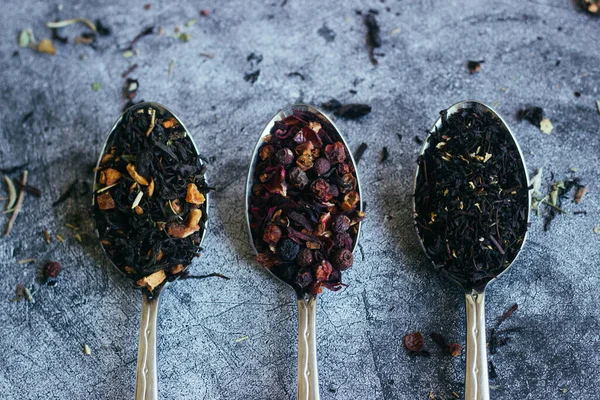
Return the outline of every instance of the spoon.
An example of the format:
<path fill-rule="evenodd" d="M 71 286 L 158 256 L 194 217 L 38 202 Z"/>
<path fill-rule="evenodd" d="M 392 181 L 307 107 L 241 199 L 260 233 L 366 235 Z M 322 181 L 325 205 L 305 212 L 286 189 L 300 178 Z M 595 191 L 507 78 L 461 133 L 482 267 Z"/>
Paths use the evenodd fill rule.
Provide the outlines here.
<path fill-rule="evenodd" d="M 140 322 L 139 342 L 136 377 L 135 400 L 158 400 L 158 394 L 156 344 L 157 317 L 160 295 L 164 289 L 171 281 L 166 280 L 151 291 L 145 288 L 142 289 L 142 306 Z M 180 119 L 172 112 L 161 104 L 153 102 L 143 102 L 133 106 L 121 114 L 109 132 L 101 151 L 95 170 L 94 183 L 98 182 L 98 176 L 101 166 L 102 159 L 109 149 L 108 147 L 113 134 L 120 125 L 125 115 L 133 110 L 141 110 L 145 112 L 150 109 L 155 110 L 158 115 L 173 117 L 185 132 L 185 137 L 189 138 L 200 165 L 203 165 L 196 145 L 188 130 Z M 207 221 L 208 201 L 208 195 L 200 208 L 204 214 L 203 221 Z M 121 273 L 127 276 L 121 269 L 117 267 L 113 260 L 106 251 L 105 247 L 101 246 L 115 268 Z M 206 227 L 200 229 L 200 240 L 199 249 L 206 233 Z M 92 206 L 95 207 L 97 190 L 95 190 L 92 199 Z M 96 234 L 100 237 L 97 227 Z M 187 269 L 187 265 L 183 268 Z"/>
<path fill-rule="evenodd" d="M 485 304 L 485 290 L 488 285 L 507 271 L 514 263 L 518 255 L 493 279 L 474 288 L 469 288 L 448 276 L 452 280 L 464 290 L 466 301 L 467 333 L 466 368 L 465 400 L 489 400 L 489 389 L 486 339 L 485 316 L 484 312 Z M 463 101 L 455 104 L 446 110 L 448 118 L 453 114 L 469 108 L 478 107 L 498 118 L 504 128 L 509 134 L 515 147 L 518 151 L 521 167 L 527 182 L 527 187 L 530 186 L 526 167 L 523 155 L 515 136 L 506 123 L 491 107 L 476 101 Z M 440 116 L 429 132 L 434 132 L 442 127 L 442 117 Z M 528 189 L 528 203 L 526 220 L 528 225 L 530 216 L 531 193 Z M 429 135 L 420 151 L 421 156 L 429 146 Z M 413 194 L 417 188 L 417 178 L 419 174 L 419 165 L 417 165 Z M 526 230 L 518 252 L 522 249 L 527 237 Z M 425 246 L 417 228 L 417 233 L 422 247 L 426 253 Z M 416 204 L 413 196 L 413 210 L 416 216 Z"/>
<path fill-rule="evenodd" d="M 317 296 L 310 294 L 305 294 L 282 280 L 269 270 L 276 278 L 287 284 L 296 291 L 297 296 L 298 314 L 298 400 L 320 400 L 317 362 L 316 337 L 316 308 Z M 276 113 L 263 130 L 253 152 L 246 185 L 246 212 L 247 226 L 251 245 L 254 251 L 258 253 L 254 243 L 250 217 L 250 200 L 255 171 L 259 158 L 259 150 L 263 144 L 263 140 L 271 131 L 275 123 L 289 116 L 293 115 L 294 111 L 309 112 L 324 122 L 331 125 L 337 134 L 339 139 L 343 144 L 348 156 L 346 160 L 354 169 L 357 183 L 356 191 L 361 195 L 360 183 L 356 168 L 356 164 L 346 142 L 333 122 L 321 111 L 309 105 L 301 104 L 294 104 L 283 109 Z M 352 252 L 356 248 L 360 231 L 360 222 L 356 237 L 352 247 Z M 362 211 L 362 201 L 358 201 L 357 210 Z"/>

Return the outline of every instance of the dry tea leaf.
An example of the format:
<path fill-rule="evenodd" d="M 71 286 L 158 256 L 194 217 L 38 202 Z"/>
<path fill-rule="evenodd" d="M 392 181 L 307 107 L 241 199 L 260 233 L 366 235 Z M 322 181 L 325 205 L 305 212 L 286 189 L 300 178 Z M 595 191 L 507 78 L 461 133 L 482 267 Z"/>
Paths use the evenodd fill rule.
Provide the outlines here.
<path fill-rule="evenodd" d="M 32 45 L 34 45 L 35 41 L 34 36 L 32 30 L 28 28 L 20 32 L 18 40 L 19 42 L 19 47 L 24 48 L 29 47 Z"/>
<path fill-rule="evenodd" d="M 7 185 L 9 194 L 9 198 L 6 204 L 5 212 L 9 212 L 14 206 L 17 200 L 17 195 L 16 190 L 14 184 L 10 178 L 6 175 L 4 175 L 4 179 Z"/>
<path fill-rule="evenodd" d="M 579 186 L 576 192 L 575 193 L 574 199 L 577 204 L 581 202 L 587 191 L 587 185 L 583 186 Z"/>
<path fill-rule="evenodd" d="M 83 349 L 84 354 L 87 355 L 91 355 L 91 348 L 86 344 L 84 344 Z"/>
<path fill-rule="evenodd" d="M 533 176 L 530 180 L 531 186 L 532 184 L 533 194 L 538 196 L 542 195 L 541 194 L 540 188 L 541 190 L 542 176 L 543 168 L 538 168 Z"/>
<path fill-rule="evenodd" d="M 186 27 L 190 27 L 194 25 L 196 23 L 196 19 L 192 19 L 188 20 L 185 24 Z"/>
<path fill-rule="evenodd" d="M 39 52 L 46 53 L 46 54 L 55 55 L 56 53 L 56 49 L 54 45 L 51 40 L 47 39 L 42 39 L 39 43 L 36 50 Z"/>
<path fill-rule="evenodd" d="M 95 32 L 97 31 L 96 26 L 94 23 L 89 20 L 85 18 L 74 18 L 70 19 L 56 22 L 49 22 L 45 25 L 49 28 L 61 28 L 77 23 L 82 23 L 88 26 L 91 30 Z"/>
<path fill-rule="evenodd" d="M 540 129 L 543 133 L 547 134 L 551 134 L 552 130 L 553 130 L 553 126 L 551 122 L 548 118 L 544 118 L 540 123 Z"/>

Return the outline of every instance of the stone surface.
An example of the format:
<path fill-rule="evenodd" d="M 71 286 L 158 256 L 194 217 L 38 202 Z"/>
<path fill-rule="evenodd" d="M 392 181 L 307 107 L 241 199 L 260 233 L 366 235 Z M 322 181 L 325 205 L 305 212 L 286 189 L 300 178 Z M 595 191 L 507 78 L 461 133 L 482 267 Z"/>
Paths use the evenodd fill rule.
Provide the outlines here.
<path fill-rule="evenodd" d="M 543 166 L 545 183 L 578 175 L 590 188 L 582 204 L 563 203 L 568 215 L 558 217 L 546 233 L 541 218 L 533 219 L 530 238 L 514 267 L 488 290 L 487 312 L 488 327 L 515 301 L 520 308 L 503 326 L 526 328 L 491 357 L 499 377 L 492 381 L 494 399 L 576 399 L 597 397 L 600 366 L 600 235 L 592 232 L 600 224 L 598 158 L 600 151 L 600 116 L 597 109 L 600 56 L 597 38 L 600 21 L 579 11 L 574 0 L 496 1 L 283 1 L 250 3 L 245 1 L 155 2 L 145 11 L 143 1 L 65 1 L 60 12 L 55 2 L 6 2 L 0 31 L 0 168 L 28 162 L 29 180 L 45 192 L 41 200 L 28 196 L 11 236 L 0 241 L 0 349 L 0 397 L 8 399 L 132 399 L 134 389 L 140 296 L 110 265 L 95 242 L 88 212 L 89 195 L 76 196 L 57 207 L 50 206 L 75 179 L 88 182 L 101 145 L 123 104 L 121 74 L 134 62 L 140 66 L 130 75 L 140 81 L 139 99 L 158 101 L 170 107 L 185 122 L 210 163 L 210 180 L 217 190 L 211 197 L 210 226 L 202 256 L 191 266 L 194 273 L 220 272 L 233 278 L 178 282 L 165 291 L 160 310 L 158 354 L 161 399 L 293 399 L 296 391 L 296 308 L 293 292 L 257 266 L 248 243 L 243 209 L 244 183 L 251 150 L 263 126 L 278 109 L 293 102 L 320 103 L 334 97 L 344 102 L 368 102 L 374 111 L 359 121 L 336 121 L 353 150 L 363 141 L 370 145 L 359 165 L 368 213 L 354 267 L 344 277 L 350 286 L 342 292 L 321 295 L 317 315 L 320 380 L 322 399 L 426 399 L 430 391 L 451 399 L 451 392 L 463 393 L 464 357 L 444 357 L 427 336 L 431 358 L 408 357 L 400 340 L 409 331 L 440 332 L 455 341 L 465 344 L 464 304 L 460 291 L 435 275 L 421 252 L 411 221 L 411 195 L 414 165 L 419 147 L 412 139 L 433 124 L 440 110 L 462 99 L 476 99 L 494 106 L 512 127 L 523 148 L 530 171 Z M 71 17 L 99 18 L 114 29 L 111 36 L 99 38 L 96 48 L 58 44 L 55 57 L 16 47 L 18 31 L 30 26 L 38 40 L 50 36 L 44 22 Z M 368 61 L 363 20 L 354 10 L 378 9 L 383 41 L 377 68 Z M 515 118 L 516 110 L 528 104 L 542 106 L 555 127 L 551 135 Z M 64 267 L 58 286 L 44 287 L 36 279 L 45 260 L 58 260 Z M 148 25 L 162 26 L 165 33 L 139 39 L 136 57 L 125 58 L 120 54 L 134 36 Z M 33 288 L 35 303 L 11 301 L 18 282 Z M 485 60 L 480 74 L 468 75 L 466 60 Z M 65 237 L 67 242 L 44 243 L 42 228 Z M 192 36 L 187 44 L 171 36 L 176 25 Z M 71 40 L 87 28 L 78 24 L 62 30 Z M 78 243 L 66 223 L 78 224 L 84 243 Z M 261 70 L 255 84 L 244 80 L 245 74 Z M 389 162 L 379 163 L 383 145 L 391 152 Z M 16 261 L 31 257 L 38 261 L 20 266 Z M 201 17 L 199 8 L 210 9 L 210 16 Z M 191 27 L 183 26 L 190 18 L 198 21 Z M 586 210 L 588 215 L 572 215 L 575 210 Z M 90 356 L 83 353 L 84 343 L 91 348 Z M 247 61 L 251 53 L 263 58 Z"/>

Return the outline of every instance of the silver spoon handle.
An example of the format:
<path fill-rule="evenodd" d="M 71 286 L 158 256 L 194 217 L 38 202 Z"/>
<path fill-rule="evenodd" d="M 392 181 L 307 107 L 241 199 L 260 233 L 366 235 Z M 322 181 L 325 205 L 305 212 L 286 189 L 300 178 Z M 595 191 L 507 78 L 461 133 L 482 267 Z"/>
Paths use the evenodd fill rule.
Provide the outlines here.
<path fill-rule="evenodd" d="M 160 296 L 157 292 L 151 299 L 148 293 L 143 290 L 142 303 L 142 309 L 140 323 L 139 345 L 138 349 L 137 370 L 135 396 L 135 400 L 158 400 L 157 376 L 156 345 L 157 317 Z"/>
<path fill-rule="evenodd" d="M 299 331 L 298 340 L 298 400 L 320 400 L 318 375 L 316 341 L 316 296 L 307 296 L 298 300 L 298 327 Z"/>
<path fill-rule="evenodd" d="M 480 292 L 474 291 L 466 294 L 467 337 L 466 372 L 465 400 L 489 400 L 489 388 L 485 321 L 485 292 Z"/>

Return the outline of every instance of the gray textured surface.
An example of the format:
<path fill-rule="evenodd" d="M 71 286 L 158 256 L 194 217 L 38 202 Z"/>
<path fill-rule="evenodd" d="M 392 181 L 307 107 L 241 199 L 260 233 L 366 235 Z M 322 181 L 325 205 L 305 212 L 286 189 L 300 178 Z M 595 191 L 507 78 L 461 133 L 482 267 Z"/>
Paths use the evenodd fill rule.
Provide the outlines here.
<path fill-rule="evenodd" d="M 370 146 L 359 165 L 368 211 L 355 267 L 345 275 L 350 287 L 341 293 L 324 293 L 318 307 L 319 366 L 323 399 L 426 399 L 430 390 L 447 395 L 453 390 L 462 394 L 464 358 L 447 359 L 428 341 L 432 358 L 408 358 L 401 346 L 401 337 L 410 330 L 439 331 L 464 344 L 464 306 L 460 292 L 434 275 L 422 256 L 411 222 L 410 201 L 413 167 L 419 147 L 411 139 L 435 122 L 439 110 L 467 97 L 493 104 L 514 130 L 524 150 L 529 168 L 544 167 L 546 179 L 568 177 L 572 166 L 591 188 L 582 204 L 565 203 L 570 215 L 556 219 L 549 234 L 543 232 L 540 218 L 533 221 L 530 240 L 513 269 L 489 289 L 487 311 L 489 325 L 515 301 L 521 308 L 505 325 L 528 327 L 492 357 L 498 373 L 494 399 L 597 399 L 600 367 L 600 245 L 600 237 L 591 231 L 600 221 L 597 166 L 600 149 L 600 116 L 597 111 L 600 53 L 597 40 L 600 21 L 581 13 L 569 0 L 509 1 L 353 1 L 335 2 L 287 0 L 287 4 L 238 1 L 177 2 L 153 1 L 150 11 L 143 10 L 143 1 L 66 1 L 60 14 L 55 4 L 29 1 L 4 3 L 0 50 L 0 168 L 29 161 L 30 182 L 45 191 L 41 200 L 28 196 L 11 237 L 0 240 L 0 397 L 8 399 L 132 399 L 141 295 L 111 268 L 92 239 L 87 198 L 75 198 L 56 208 L 50 206 L 75 178 L 87 180 L 105 134 L 120 113 L 122 73 L 135 61 L 141 89 L 138 97 L 167 104 L 186 123 L 204 154 L 214 156 L 209 176 L 217 191 L 212 197 L 210 224 L 203 255 L 191 267 L 195 273 L 222 272 L 233 279 L 178 282 L 165 292 L 159 318 L 159 378 L 162 399 L 292 399 L 295 394 L 296 311 L 293 293 L 254 264 L 246 233 L 242 206 L 246 168 L 257 136 L 276 109 L 297 101 L 317 104 L 330 98 L 371 103 L 374 112 L 359 122 L 336 121 L 354 150 L 363 140 Z M 98 17 L 113 27 L 114 35 L 100 39 L 97 51 L 85 46 L 60 45 L 54 57 L 16 48 L 17 31 L 31 26 L 39 39 L 49 35 L 45 21 L 76 16 Z M 378 9 L 383 39 L 379 67 L 370 65 L 365 46 L 365 27 L 354 9 Z M 549 137 L 527 123 L 516 123 L 515 110 L 528 103 L 543 106 L 556 128 Z M 60 284 L 53 288 L 40 286 L 35 280 L 44 260 L 57 260 L 65 267 Z M 119 52 L 144 26 L 164 26 L 165 35 L 141 38 L 137 58 L 124 59 Z M 10 302 L 19 281 L 34 287 L 36 303 Z M 191 17 L 198 19 L 187 44 L 167 36 Z M 467 59 L 485 59 L 482 72 L 470 77 L 464 65 Z M 47 245 L 40 234 L 43 226 L 68 240 Z M 79 221 L 85 245 L 77 242 L 65 223 Z M 245 60 L 252 51 L 265 57 L 256 68 Z M 253 86 L 242 78 L 259 67 L 262 72 Z M 378 162 L 384 144 L 392 155 L 385 165 Z M 72 26 L 63 32 L 72 38 L 85 28 Z M 17 260 L 35 256 L 36 264 L 17 265 Z M 198 16 L 199 7 L 212 10 L 208 18 Z M 83 343 L 92 347 L 91 356 L 82 354 Z M 103 85 L 97 93 L 90 88 L 95 80 Z M 325 25 L 336 35 L 320 35 Z M 35 114 L 26 123 L 20 121 L 31 110 Z M 575 210 L 587 210 L 586 216 L 570 214 Z M 306 78 L 287 77 L 296 70 Z M 170 60 L 176 61 L 171 76 L 168 72 Z"/>

